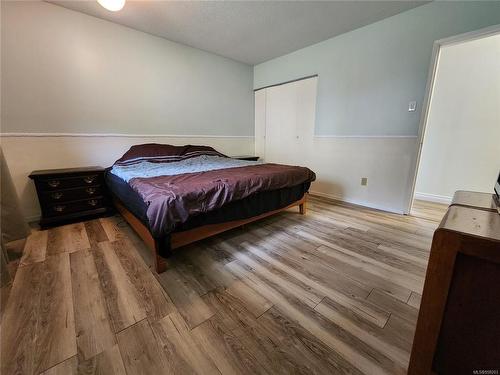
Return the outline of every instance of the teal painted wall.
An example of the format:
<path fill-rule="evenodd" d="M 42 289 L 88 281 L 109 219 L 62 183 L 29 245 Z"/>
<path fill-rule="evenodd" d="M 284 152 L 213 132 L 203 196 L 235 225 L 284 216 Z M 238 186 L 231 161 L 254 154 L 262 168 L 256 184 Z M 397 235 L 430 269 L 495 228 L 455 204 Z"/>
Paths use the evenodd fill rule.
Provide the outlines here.
<path fill-rule="evenodd" d="M 421 108 L 434 41 L 500 23 L 500 2 L 434 2 L 283 56 L 258 65 L 254 67 L 254 88 L 257 88 L 314 74 L 319 75 L 315 134 L 320 135 L 417 135 Z M 408 101 L 417 100 L 417 112 L 408 112 Z"/>

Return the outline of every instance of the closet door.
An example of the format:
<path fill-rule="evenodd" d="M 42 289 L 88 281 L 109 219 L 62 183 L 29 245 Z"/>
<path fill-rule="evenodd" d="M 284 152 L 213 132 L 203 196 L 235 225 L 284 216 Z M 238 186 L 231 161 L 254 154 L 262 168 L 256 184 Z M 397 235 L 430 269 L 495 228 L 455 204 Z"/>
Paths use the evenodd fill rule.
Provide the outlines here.
<path fill-rule="evenodd" d="M 270 162 L 295 165 L 301 165 L 304 161 L 304 156 L 302 151 L 311 140 L 314 131 L 317 77 L 302 80 L 265 89 L 265 161 Z"/>

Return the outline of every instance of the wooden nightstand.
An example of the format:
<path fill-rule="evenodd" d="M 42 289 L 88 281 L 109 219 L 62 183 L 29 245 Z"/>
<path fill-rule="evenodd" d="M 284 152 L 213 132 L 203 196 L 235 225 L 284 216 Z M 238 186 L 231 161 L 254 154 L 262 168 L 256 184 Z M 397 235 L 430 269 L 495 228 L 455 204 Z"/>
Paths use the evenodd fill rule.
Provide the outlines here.
<path fill-rule="evenodd" d="M 87 167 L 83 168 L 59 169 L 33 171 L 29 177 L 34 180 L 42 213 L 40 224 L 42 228 L 50 226 L 61 225 L 70 222 L 89 217 L 112 212 L 112 208 L 104 180 L 104 175 L 105 169 L 100 167 Z"/>
<path fill-rule="evenodd" d="M 243 155 L 239 156 L 232 156 L 231 158 L 242 160 L 253 161 L 258 161 L 259 157 L 260 156 Z"/>

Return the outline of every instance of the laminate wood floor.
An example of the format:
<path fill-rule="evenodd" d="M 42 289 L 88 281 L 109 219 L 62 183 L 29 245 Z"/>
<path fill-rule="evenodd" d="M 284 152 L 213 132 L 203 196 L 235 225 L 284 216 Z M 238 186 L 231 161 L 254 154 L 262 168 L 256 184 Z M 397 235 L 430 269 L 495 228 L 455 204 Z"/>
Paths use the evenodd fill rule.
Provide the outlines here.
<path fill-rule="evenodd" d="M 433 220 L 439 222 L 443 216 L 447 209 L 447 205 L 426 201 L 419 200 L 415 199 L 412 206 L 411 215 L 417 217 Z"/>
<path fill-rule="evenodd" d="M 407 368 L 433 231 L 446 209 L 442 206 L 417 203 L 413 208 L 422 215 L 402 216 L 311 197 L 306 216 L 288 211 L 184 248 L 173 257 L 168 271 L 158 276 L 150 271 L 152 260 L 148 249 L 118 215 L 33 233 L 27 240 L 21 262 L 2 309 L 1 334 L 1 370 L 2 374 L 244 374 L 404 374 Z"/>

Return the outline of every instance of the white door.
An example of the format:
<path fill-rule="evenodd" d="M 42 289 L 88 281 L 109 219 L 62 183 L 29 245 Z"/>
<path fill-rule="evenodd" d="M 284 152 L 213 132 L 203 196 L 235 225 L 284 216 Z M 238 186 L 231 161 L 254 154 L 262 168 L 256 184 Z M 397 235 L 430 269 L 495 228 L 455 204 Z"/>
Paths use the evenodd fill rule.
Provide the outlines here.
<path fill-rule="evenodd" d="M 317 77 L 305 79 L 260 90 L 255 93 L 256 117 L 255 116 L 256 153 L 268 162 L 296 165 L 301 165 L 303 161 L 303 149 L 309 144 L 314 132 L 317 81 Z"/>

